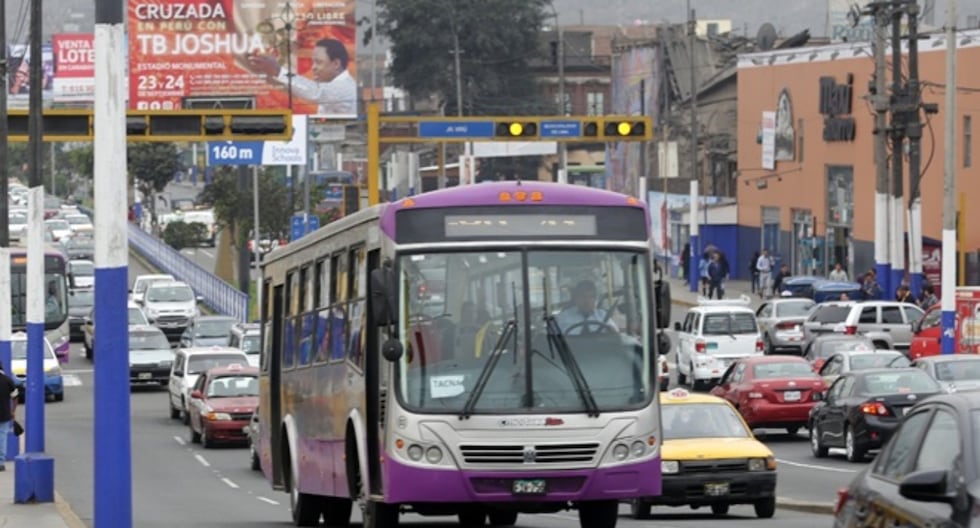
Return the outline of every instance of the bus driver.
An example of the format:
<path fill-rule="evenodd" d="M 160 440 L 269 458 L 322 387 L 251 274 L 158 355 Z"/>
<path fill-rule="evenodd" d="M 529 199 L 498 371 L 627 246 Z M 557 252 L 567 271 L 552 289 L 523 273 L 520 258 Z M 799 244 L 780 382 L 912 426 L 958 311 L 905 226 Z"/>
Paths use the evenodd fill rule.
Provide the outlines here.
<path fill-rule="evenodd" d="M 570 335 L 580 335 L 584 333 L 595 333 L 607 331 L 618 331 L 616 324 L 607 318 L 607 311 L 596 307 L 597 291 L 595 284 L 590 280 L 583 280 L 576 285 L 572 292 L 572 305 L 560 312 L 557 318 L 557 322 L 563 333 Z M 607 326 L 609 330 L 602 328 Z"/>

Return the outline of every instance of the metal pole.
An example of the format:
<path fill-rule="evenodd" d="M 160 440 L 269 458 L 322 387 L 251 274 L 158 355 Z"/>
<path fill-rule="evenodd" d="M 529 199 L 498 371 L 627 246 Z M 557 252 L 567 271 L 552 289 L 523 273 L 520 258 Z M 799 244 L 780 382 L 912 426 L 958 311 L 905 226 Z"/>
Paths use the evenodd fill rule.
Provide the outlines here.
<path fill-rule="evenodd" d="M 248 294 L 251 281 L 250 272 L 250 258 L 247 248 L 247 243 L 242 241 L 243 237 L 241 236 L 247 228 L 244 222 L 236 222 L 236 238 L 233 242 L 238 258 L 238 287 L 241 292 Z M 242 165 L 238 167 L 238 191 L 243 194 L 247 192 L 249 176 L 248 171 L 248 166 Z M 307 226 L 304 224 L 304 237 L 307 232 Z M 243 202 L 241 208 L 247 210 Z M 305 211 L 304 213 L 304 222 L 305 220 Z"/>
<path fill-rule="evenodd" d="M 563 116 L 568 114 L 566 103 L 565 54 L 565 50 L 564 31 L 559 21 L 557 11 L 555 11 L 555 23 L 558 35 L 557 52 L 558 79 L 559 85 L 558 89 L 559 93 L 558 102 L 558 115 Z M 558 180 L 559 183 L 567 183 L 567 146 L 565 142 L 558 142 L 559 165 Z M 554 9 L 553 3 L 551 8 Z"/>
<path fill-rule="evenodd" d="M 644 181 L 638 187 L 644 190 L 640 197 L 642 201 L 647 202 L 647 198 L 645 191 L 648 187 L 648 183 L 647 179 L 649 176 L 647 169 L 647 149 L 648 143 L 645 141 L 640 143 L 639 161 L 640 173 L 637 178 Z M 647 110 L 646 105 L 646 84 L 644 79 L 641 79 L 639 88 L 640 96 L 640 115 L 645 116 Z M 666 254 L 666 248 L 663 248 L 665 252 Z"/>
<path fill-rule="evenodd" d="M 956 89 L 957 83 L 956 0 L 950 0 L 946 28 L 946 66 L 944 154 L 944 185 L 942 247 L 942 276 L 941 283 L 942 337 L 941 342 L 943 355 L 955 353 L 955 307 L 957 242 L 956 235 L 956 205 L 957 181 L 955 169 L 956 151 L 956 129 L 955 122 L 957 115 Z"/>
<path fill-rule="evenodd" d="M 874 147 L 874 155 L 876 171 L 875 218 L 875 268 L 880 284 L 886 284 L 890 275 L 891 263 L 890 255 L 889 188 L 888 130 L 887 115 L 889 107 L 889 98 L 887 92 L 887 31 L 889 18 L 885 3 L 875 2 L 872 6 L 875 28 L 874 59 L 875 63 L 874 86 L 875 93 L 872 98 L 875 114 Z M 851 276 L 856 278 L 857 270 L 850 270 Z"/>
<path fill-rule="evenodd" d="M 368 104 L 367 113 L 367 171 L 368 201 L 369 205 L 374 205 L 379 203 L 379 189 L 380 165 L 379 161 L 380 151 L 380 114 L 378 105 L 375 101 Z"/>
<path fill-rule="evenodd" d="M 0 362 L 3 371 L 12 374 L 11 365 L 11 339 L 12 317 L 11 303 L 10 256 L 9 248 L 5 245 L 0 247 L 0 295 L 3 295 L 3 301 L 0 305 L 4 306 L 0 311 Z M 15 449 L 19 448 L 19 438 L 14 435 L 12 430 L 5 437 L 0 437 L 0 442 L 5 442 L 8 448 L 6 452 L 6 459 L 0 459 L 0 465 L 11 459 L 18 453 Z M 0 12 L 3 8 L 2 1 L 0 1 Z"/>
<path fill-rule="evenodd" d="M 49 143 L 50 151 L 50 175 L 51 187 L 50 194 L 57 197 L 56 186 L 56 181 L 55 177 L 56 173 L 56 158 L 55 145 L 54 141 Z"/>
<path fill-rule="evenodd" d="M 668 202 L 669 191 L 667 165 L 669 158 L 669 151 L 670 129 L 669 119 L 670 113 L 670 104 L 667 86 L 667 77 L 660 71 L 660 88 L 661 106 L 662 110 L 659 116 L 661 123 L 661 139 L 658 144 L 664 147 L 658 150 L 658 154 L 659 170 L 659 175 L 662 180 L 663 192 L 663 205 L 664 209 L 669 211 Z M 665 250 L 665 270 L 669 270 L 668 254 Z M 669 224 L 670 218 L 668 213 L 664 222 L 669 225 L 665 226 L 669 234 L 670 228 Z M 659 64 L 663 64 L 663 56 L 664 52 L 661 47 L 658 52 L 662 55 Z M 683 273 L 688 273 L 689 270 L 683 270 Z"/>
<path fill-rule="evenodd" d="M 688 272 L 690 292 L 697 292 L 700 278 L 698 271 L 701 251 L 699 249 L 699 241 L 698 208 L 699 191 L 697 179 L 690 182 L 690 205 L 689 216 L 690 250 Z"/>
<path fill-rule="evenodd" d="M 455 79 L 456 91 L 457 116 L 463 117 L 462 77 L 461 74 L 460 46 L 458 33 L 458 29 L 454 22 L 453 30 L 454 48 L 453 54 L 454 54 Z"/>
<path fill-rule="evenodd" d="M 696 13 L 690 6 L 690 0 L 686 0 L 688 19 L 688 45 L 690 56 L 690 87 L 691 91 L 690 110 L 691 129 L 690 134 L 691 144 L 690 148 L 692 179 L 698 182 L 700 177 L 699 155 L 698 143 L 697 96 L 698 89 L 697 82 L 697 60 L 695 48 L 696 40 Z M 705 201 L 704 214 L 704 223 L 706 228 L 708 223 L 708 212 L 707 201 Z M 706 185 L 701 195 L 707 196 L 709 192 Z M 700 247 L 697 247 L 698 253 L 700 253 Z M 696 247 L 692 244 L 692 250 Z"/>
<path fill-rule="evenodd" d="M 11 306 L 12 301 L 10 280 L 9 233 L 9 203 L 7 198 L 9 194 L 8 151 L 7 96 L 8 92 L 7 73 L 6 0 L 0 0 L 0 296 L 0 306 Z M 0 360 L 5 371 L 10 372 L 11 366 L 11 347 L 10 343 L 12 322 L 10 309 L 0 309 Z M 11 431 L 6 438 L 0 438 L 0 442 L 7 442 L 7 446 L 14 445 L 19 446 L 19 441 Z M 11 449 L 7 449 L 8 458 L 14 454 Z"/>
<path fill-rule="evenodd" d="M 252 169 L 253 197 L 253 223 L 254 225 L 253 248 L 257 268 L 260 264 L 259 244 L 261 239 L 260 222 L 259 180 L 259 167 L 253 164 Z M 262 294 L 261 273 L 256 275 L 256 305 L 258 313 L 254 319 L 261 318 L 263 301 Z"/>
<path fill-rule="evenodd" d="M 921 151 L 922 123 L 920 117 L 920 102 L 918 32 L 919 7 L 915 1 L 907 3 L 908 36 L 909 42 L 908 52 L 909 56 L 908 68 L 907 101 L 908 107 L 906 135 L 909 141 L 909 223 L 908 242 L 910 282 L 911 291 L 917 298 L 920 296 L 923 279 L 922 260 L 921 203 L 920 189 L 921 179 Z"/>
<path fill-rule="evenodd" d="M 128 330 L 127 326 L 128 242 L 126 211 L 117 204 L 125 203 L 127 192 L 125 178 L 119 177 L 126 173 L 126 71 L 125 52 L 127 46 L 123 3 L 116 0 L 97 0 L 95 22 L 95 82 L 94 119 L 95 129 L 100 131 L 94 145 L 95 219 L 96 234 L 95 245 L 96 282 L 100 285 L 95 292 L 96 361 L 94 376 L 94 523 L 95 528 L 132 528 L 132 470 Z"/>
<path fill-rule="evenodd" d="M 377 50 L 376 43 L 378 39 L 377 32 L 377 0 L 372 0 L 371 9 L 371 40 L 370 44 L 371 62 L 371 96 L 370 101 L 375 102 L 377 99 L 376 93 L 377 87 Z"/>
<path fill-rule="evenodd" d="M 882 298 L 886 299 L 891 297 L 904 278 L 904 235 L 903 178 L 904 172 L 903 159 L 906 115 L 902 110 L 905 94 L 903 82 L 902 37 L 902 10 L 896 8 L 892 13 L 892 89 L 891 150 L 891 198 L 889 223 L 890 227 L 890 254 L 892 267 L 890 277 L 881 282 Z"/>

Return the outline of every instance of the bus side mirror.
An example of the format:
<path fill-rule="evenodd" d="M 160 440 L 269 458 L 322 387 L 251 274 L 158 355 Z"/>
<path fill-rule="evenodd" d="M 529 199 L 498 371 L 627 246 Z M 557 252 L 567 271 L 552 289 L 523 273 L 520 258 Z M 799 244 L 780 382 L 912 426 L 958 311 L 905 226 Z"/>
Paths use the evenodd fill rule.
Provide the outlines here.
<path fill-rule="evenodd" d="M 656 321 L 657 328 L 662 329 L 669 328 L 671 319 L 671 299 L 670 284 L 666 279 L 660 278 L 655 283 Z"/>
<path fill-rule="evenodd" d="M 397 323 L 397 305 L 396 280 L 394 270 L 387 264 L 380 268 L 372 270 L 370 277 L 371 302 L 373 319 L 378 326 L 385 326 Z"/>

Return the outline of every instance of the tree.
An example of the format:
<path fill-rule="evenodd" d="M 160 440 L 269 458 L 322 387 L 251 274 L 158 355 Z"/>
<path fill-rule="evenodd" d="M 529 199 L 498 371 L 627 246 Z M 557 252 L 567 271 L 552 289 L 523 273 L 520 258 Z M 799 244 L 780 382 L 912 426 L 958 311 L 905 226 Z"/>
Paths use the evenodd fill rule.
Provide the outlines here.
<path fill-rule="evenodd" d="M 189 223 L 181 221 L 174 221 L 168 223 L 163 233 L 163 241 L 177 250 L 188 247 L 200 245 L 207 237 L 207 231 L 205 225 L 199 222 L 193 222 Z"/>
<path fill-rule="evenodd" d="M 203 189 L 199 197 L 199 201 L 213 205 L 218 226 L 232 234 L 235 247 L 242 247 L 247 244 L 249 230 L 252 226 L 254 215 L 253 178 L 249 172 L 245 191 L 240 189 L 238 167 L 218 167 L 214 172 L 212 182 Z M 287 229 L 290 215 L 286 188 L 276 176 L 274 168 L 262 167 L 259 173 L 259 194 L 260 228 L 263 233 L 278 233 Z"/>
<path fill-rule="evenodd" d="M 156 194 L 162 191 L 180 169 L 180 160 L 175 143 L 145 142 L 147 143 L 135 143 L 127 148 L 128 173 L 138 181 L 138 188 L 144 198 L 144 203 L 148 203 L 152 221 L 156 223 Z"/>
<path fill-rule="evenodd" d="M 67 151 L 67 162 L 70 169 L 84 179 L 91 180 L 94 174 L 94 146 L 90 142 L 77 146 Z"/>

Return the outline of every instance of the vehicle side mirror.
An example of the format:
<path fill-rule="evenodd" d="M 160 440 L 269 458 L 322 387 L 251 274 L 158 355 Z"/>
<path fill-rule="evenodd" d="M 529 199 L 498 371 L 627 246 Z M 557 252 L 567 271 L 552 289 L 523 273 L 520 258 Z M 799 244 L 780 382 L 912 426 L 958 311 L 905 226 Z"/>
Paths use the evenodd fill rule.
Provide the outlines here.
<path fill-rule="evenodd" d="M 812 400 L 816 402 L 823 401 L 825 400 L 825 393 L 821 391 L 817 391 L 819 392 L 814 392 L 812 395 Z"/>
<path fill-rule="evenodd" d="M 905 477 L 899 486 L 899 492 L 902 497 L 912 500 L 923 502 L 931 502 L 952 503 L 956 498 L 956 493 L 950 491 L 948 482 L 949 473 L 945 470 L 926 470 L 911 473 Z"/>
<path fill-rule="evenodd" d="M 394 362 L 399 360 L 403 353 L 403 347 L 401 342 L 397 339 L 387 339 L 382 346 L 382 355 L 388 362 Z"/>
<path fill-rule="evenodd" d="M 396 324 L 398 319 L 397 306 L 397 281 L 394 271 L 387 261 L 382 267 L 372 270 L 370 276 L 370 285 L 372 316 L 377 326 L 384 326 Z"/>
<path fill-rule="evenodd" d="M 680 322 L 675 322 L 674 325 L 674 330 L 679 332 L 682 331 L 682 326 Z"/>
<path fill-rule="evenodd" d="M 654 284 L 654 295 L 656 304 L 655 308 L 656 324 L 657 328 L 661 329 L 670 327 L 671 313 L 671 295 L 669 282 L 663 278 L 661 273 L 661 277 L 656 280 Z"/>
<path fill-rule="evenodd" d="M 192 399 L 201 399 L 202 395 L 200 391 L 196 390 L 195 390 L 190 393 L 191 400 Z"/>
<path fill-rule="evenodd" d="M 657 334 L 657 341 L 658 353 L 661 355 L 665 355 L 669 353 L 671 347 L 671 343 L 670 338 L 665 332 L 662 331 Z"/>

